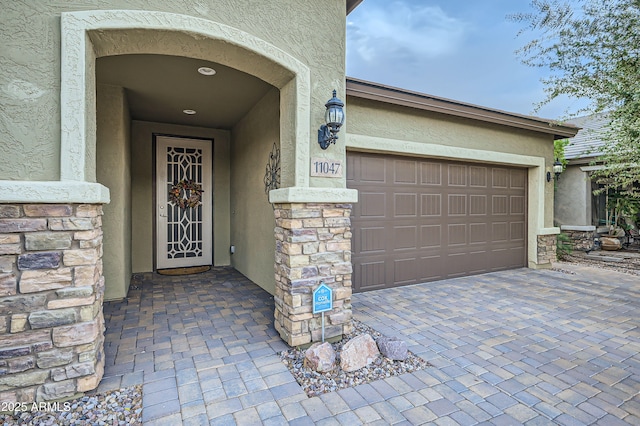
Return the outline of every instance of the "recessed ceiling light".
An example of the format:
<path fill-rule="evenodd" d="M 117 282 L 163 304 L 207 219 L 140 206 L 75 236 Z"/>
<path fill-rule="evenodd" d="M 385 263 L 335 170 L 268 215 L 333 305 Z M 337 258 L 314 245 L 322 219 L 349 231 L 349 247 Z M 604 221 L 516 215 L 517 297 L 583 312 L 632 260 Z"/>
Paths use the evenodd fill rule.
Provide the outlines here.
<path fill-rule="evenodd" d="M 183 113 L 188 115 L 192 115 L 196 114 L 196 111 L 191 109 L 187 109 L 183 110 Z"/>
<path fill-rule="evenodd" d="M 211 76 L 216 74 L 216 71 L 213 69 L 209 67 L 200 67 L 199 69 L 198 67 L 198 72 L 203 75 L 207 76 Z"/>

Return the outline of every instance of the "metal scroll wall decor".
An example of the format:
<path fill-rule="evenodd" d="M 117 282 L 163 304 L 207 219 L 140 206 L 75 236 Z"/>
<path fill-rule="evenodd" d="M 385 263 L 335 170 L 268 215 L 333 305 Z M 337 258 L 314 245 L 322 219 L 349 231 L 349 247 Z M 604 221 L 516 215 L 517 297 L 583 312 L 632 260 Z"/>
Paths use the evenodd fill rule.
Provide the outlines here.
<path fill-rule="evenodd" d="M 268 196 L 269 191 L 280 187 L 280 150 L 274 142 L 273 148 L 270 153 L 266 168 L 264 179 L 265 188 L 265 192 Z"/>

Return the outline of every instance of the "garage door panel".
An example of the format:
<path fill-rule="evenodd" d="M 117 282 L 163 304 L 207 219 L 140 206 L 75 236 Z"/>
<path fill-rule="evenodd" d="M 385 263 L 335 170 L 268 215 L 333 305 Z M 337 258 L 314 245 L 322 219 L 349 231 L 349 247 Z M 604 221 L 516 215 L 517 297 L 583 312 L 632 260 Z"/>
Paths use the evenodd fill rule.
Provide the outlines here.
<path fill-rule="evenodd" d="M 491 261 L 493 271 L 517 268 L 518 267 L 522 267 L 521 256 L 525 255 L 524 254 L 524 248 L 517 247 L 513 247 L 509 249 L 498 249 L 492 250 L 490 261 Z"/>
<path fill-rule="evenodd" d="M 448 177 L 447 181 L 449 186 L 467 186 L 467 167 L 463 165 L 455 164 L 450 164 L 447 169 L 448 171 Z"/>
<path fill-rule="evenodd" d="M 436 225 L 421 225 L 421 241 L 420 248 L 438 248 L 441 246 L 442 234 L 442 226 L 438 224 Z"/>
<path fill-rule="evenodd" d="M 448 237 L 447 241 L 449 247 L 463 245 L 467 244 L 467 224 L 449 224 L 447 227 L 447 233 Z"/>
<path fill-rule="evenodd" d="M 367 218 L 385 218 L 386 202 L 386 193 L 378 192 L 371 192 L 363 191 L 359 193 L 359 204 L 358 202 L 359 216 Z"/>
<path fill-rule="evenodd" d="M 397 259 L 393 261 L 393 269 L 394 275 L 392 281 L 395 285 L 405 285 L 415 283 L 417 283 L 418 272 L 419 268 L 418 259 L 414 257 L 409 258 L 405 258 Z"/>
<path fill-rule="evenodd" d="M 487 195 L 469 195 L 469 214 L 474 216 L 483 215 L 487 214 Z"/>
<path fill-rule="evenodd" d="M 469 186 L 474 187 L 486 188 L 487 184 L 487 167 L 469 166 Z"/>
<path fill-rule="evenodd" d="M 510 206 L 510 215 L 525 215 L 525 210 L 526 204 L 524 196 L 509 196 Z"/>
<path fill-rule="evenodd" d="M 354 271 L 358 276 L 359 274 L 362 284 L 359 289 L 362 290 L 371 290 L 385 287 L 387 279 L 386 268 L 386 264 L 385 260 L 380 260 L 378 261 L 364 262 L 362 263 L 354 264 Z"/>
<path fill-rule="evenodd" d="M 505 169 L 497 168 L 492 168 L 492 188 L 508 188 L 510 175 L 509 170 Z"/>
<path fill-rule="evenodd" d="M 386 234 L 384 226 L 372 226 L 370 227 L 364 227 L 360 228 L 354 233 L 356 245 L 356 251 L 364 253 L 377 253 L 384 252 L 386 248 L 387 242 Z"/>
<path fill-rule="evenodd" d="M 449 194 L 448 199 L 448 209 L 447 209 L 449 216 L 458 216 L 467 214 L 467 194 Z"/>
<path fill-rule="evenodd" d="M 493 222 L 492 225 L 492 229 L 491 242 L 505 242 L 509 240 L 509 228 L 507 222 Z"/>
<path fill-rule="evenodd" d="M 508 196 L 504 195 L 492 195 L 492 215 L 508 215 Z"/>
<path fill-rule="evenodd" d="M 394 184 L 411 184 L 415 185 L 417 182 L 417 165 L 415 161 L 411 160 L 395 160 L 393 165 L 394 175 Z"/>
<path fill-rule="evenodd" d="M 426 217 L 437 217 L 441 216 L 441 201 L 442 197 L 441 194 L 421 194 L 421 216 Z"/>
<path fill-rule="evenodd" d="M 526 226 L 524 222 L 510 222 L 510 241 L 523 241 L 526 237 Z"/>
<path fill-rule="evenodd" d="M 446 256 L 445 265 L 445 278 L 453 278 L 467 275 L 467 271 L 466 266 L 465 259 L 468 255 L 465 253 L 450 253 Z"/>
<path fill-rule="evenodd" d="M 527 200 L 526 193 L 527 169 L 490 166 L 481 164 L 365 153 L 349 153 L 347 163 L 362 170 L 347 173 L 347 186 L 358 190 L 360 202 L 354 206 L 352 217 L 353 237 L 354 291 L 364 291 L 525 266 L 526 260 L 526 221 Z"/>
<path fill-rule="evenodd" d="M 356 163 L 356 167 L 359 167 L 359 179 L 361 182 L 378 183 L 378 184 L 387 182 L 385 159 L 381 158 L 371 157 L 360 157 L 360 164 Z"/>
<path fill-rule="evenodd" d="M 396 250 L 417 249 L 418 236 L 417 233 L 418 227 L 414 225 L 412 226 L 393 226 L 393 248 Z M 389 243 L 387 240 L 387 244 Z"/>
<path fill-rule="evenodd" d="M 442 186 L 442 167 L 440 163 L 428 162 L 421 162 L 420 166 L 421 174 L 421 179 L 420 184 L 428 186 Z"/>
<path fill-rule="evenodd" d="M 476 274 L 485 273 L 490 271 L 489 264 L 489 260 L 490 252 L 484 250 L 480 250 L 482 251 L 469 252 L 465 259 L 465 262 L 467 266 L 467 274 Z"/>
<path fill-rule="evenodd" d="M 438 255 L 431 256 L 424 256 L 420 258 L 419 266 L 420 270 L 418 278 L 418 282 L 424 282 L 437 280 L 445 278 L 443 274 L 443 263 L 442 256 Z"/>
<path fill-rule="evenodd" d="M 486 244 L 488 236 L 487 227 L 487 223 L 471 223 L 469 226 L 469 244 Z"/>
<path fill-rule="evenodd" d="M 510 172 L 510 185 L 512 189 L 519 189 L 524 190 L 526 187 L 526 180 L 527 176 L 525 170 L 521 170 L 512 169 Z"/>
<path fill-rule="evenodd" d="M 394 217 L 416 217 L 418 213 L 417 202 L 418 197 L 416 193 L 395 193 L 394 196 Z"/>

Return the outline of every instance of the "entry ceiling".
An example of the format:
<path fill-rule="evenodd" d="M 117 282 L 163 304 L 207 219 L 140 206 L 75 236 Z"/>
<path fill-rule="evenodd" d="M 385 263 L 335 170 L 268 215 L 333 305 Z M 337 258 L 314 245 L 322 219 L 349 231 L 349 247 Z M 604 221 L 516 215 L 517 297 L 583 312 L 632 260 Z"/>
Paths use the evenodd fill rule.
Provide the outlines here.
<path fill-rule="evenodd" d="M 158 122 L 212 128 L 231 129 L 273 86 L 253 76 L 219 64 L 197 59 L 174 56 L 136 54 L 102 57 L 97 60 L 96 69 L 97 83 L 125 87 L 131 116 L 135 120 Z M 215 75 L 203 75 L 198 72 L 199 67 L 209 67 L 216 71 Z M 188 109 L 197 113 L 189 116 L 182 111 Z"/>

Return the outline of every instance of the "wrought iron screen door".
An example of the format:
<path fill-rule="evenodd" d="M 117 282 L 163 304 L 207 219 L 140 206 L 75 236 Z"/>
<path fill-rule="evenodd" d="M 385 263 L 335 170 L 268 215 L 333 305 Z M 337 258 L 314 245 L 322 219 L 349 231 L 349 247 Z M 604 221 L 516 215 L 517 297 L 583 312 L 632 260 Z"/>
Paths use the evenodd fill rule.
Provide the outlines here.
<path fill-rule="evenodd" d="M 208 265 L 212 264 L 212 140 L 191 139 L 162 136 L 157 136 L 156 141 L 156 265 L 158 269 L 192 266 Z"/>

